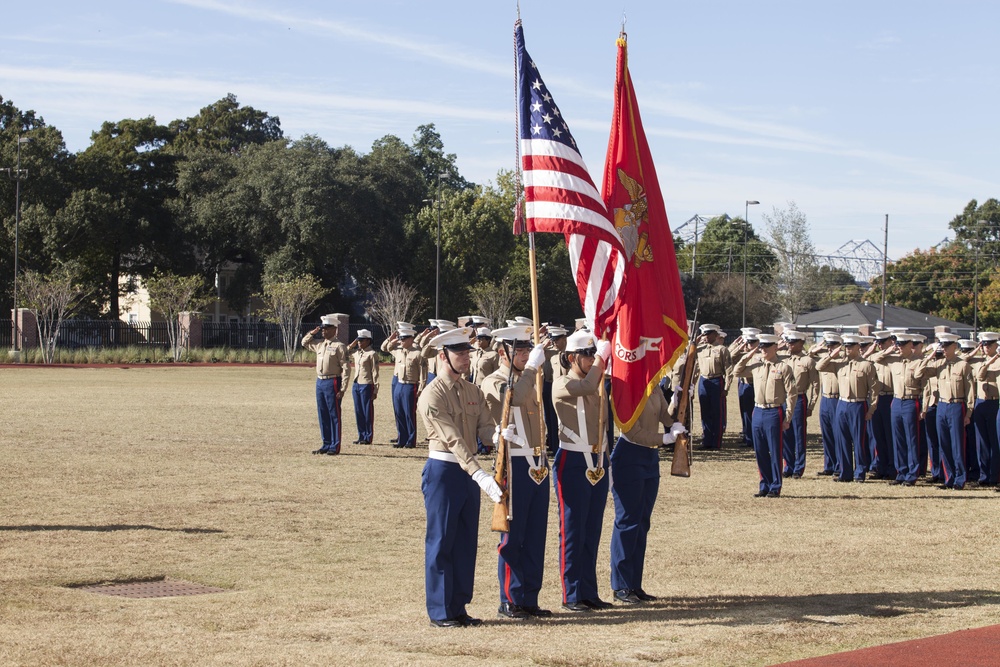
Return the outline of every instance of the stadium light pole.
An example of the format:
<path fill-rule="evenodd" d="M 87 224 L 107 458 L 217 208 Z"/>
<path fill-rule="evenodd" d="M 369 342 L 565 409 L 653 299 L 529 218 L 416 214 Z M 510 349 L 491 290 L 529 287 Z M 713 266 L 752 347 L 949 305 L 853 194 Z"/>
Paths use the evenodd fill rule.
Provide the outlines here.
<path fill-rule="evenodd" d="M 748 230 L 749 226 L 748 217 L 748 209 L 750 205 L 759 205 L 760 202 L 755 200 L 746 200 L 745 205 L 743 252 L 743 292 L 742 315 L 742 327 L 746 327 L 747 284 L 747 262 Z"/>
<path fill-rule="evenodd" d="M 10 178 L 15 181 L 15 235 L 14 258 L 13 299 L 13 350 L 18 351 L 20 341 L 18 319 L 18 284 L 19 262 L 19 232 L 20 210 L 20 183 L 28 176 L 28 170 L 21 170 L 21 146 L 30 142 L 32 138 L 19 136 L 17 140 L 17 146 L 16 169 L 4 168 Z"/>

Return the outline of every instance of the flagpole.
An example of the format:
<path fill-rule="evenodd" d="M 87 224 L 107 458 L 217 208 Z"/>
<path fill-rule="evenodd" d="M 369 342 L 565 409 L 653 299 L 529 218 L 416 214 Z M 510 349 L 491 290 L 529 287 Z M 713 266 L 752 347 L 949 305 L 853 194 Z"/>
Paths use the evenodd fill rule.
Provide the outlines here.
<path fill-rule="evenodd" d="M 520 22 L 520 9 L 518 1 L 515 28 L 514 61 L 515 139 L 515 173 L 517 197 L 515 212 L 515 225 L 518 218 L 523 218 L 523 189 L 520 144 L 520 94 L 518 84 L 519 68 L 516 29 Z M 540 367 L 536 372 L 536 398 L 539 408 L 539 444 L 534 448 L 533 455 L 540 461 L 541 479 L 549 473 L 546 443 L 546 427 L 544 417 L 544 400 L 543 396 L 544 370 Z M 530 280 L 534 342 L 537 346 L 541 341 L 539 300 L 538 295 L 536 254 L 534 232 L 528 232 Z"/>

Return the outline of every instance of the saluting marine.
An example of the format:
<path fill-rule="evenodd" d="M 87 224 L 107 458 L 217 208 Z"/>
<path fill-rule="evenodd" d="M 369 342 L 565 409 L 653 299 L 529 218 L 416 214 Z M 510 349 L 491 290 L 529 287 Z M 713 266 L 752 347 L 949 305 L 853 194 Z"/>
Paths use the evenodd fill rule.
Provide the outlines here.
<path fill-rule="evenodd" d="M 838 450 L 839 430 L 836 423 L 836 415 L 839 402 L 839 381 L 835 372 L 828 370 L 822 371 L 818 370 L 821 382 L 820 415 L 820 427 L 823 450 L 823 468 L 815 474 L 819 476 L 831 476 L 835 474 L 840 476 L 840 469 L 838 457 Z M 823 341 L 810 349 L 809 355 L 817 359 L 823 351 L 833 351 L 842 344 L 841 336 L 833 332 L 824 332 Z"/>
<path fill-rule="evenodd" d="M 559 361 L 560 354 L 565 350 L 568 333 L 566 329 L 560 326 L 548 325 L 545 332 L 546 336 L 546 360 L 543 366 L 544 381 L 543 388 L 543 399 L 546 430 L 546 446 L 550 456 L 554 456 L 558 445 L 558 422 L 552 400 L 552 386 L 554 379 L 566 373 Z"/>
<path fill-rule="evenodd" d="M 341 419 L 341 403 L 350 374 L 347 347 L 337 340 L 337 318 L 335 314 L 321 316 L 321 325 L 307 333 L 300 342 L 303 347 L 316 353 L 316 400 L 322 443 L 319 449 L 313 450 L 313 454 L 336 455 L 340 453 L 342 424 Z"/>
<path fill-rule="evenodd" d="M 838 458 L 841 468 L 840 475 L 833 478 L 837 482 L 864 482 L 869 466 L 866 421 L 871 419 L 879 399 L 880 384 L 873 364 L 861 357 L 861 344 L 871 342 L 864 336 L 847 334 L 843 336 L 843 344 L 837 350 L 822 358 L 816 363 L 819 371 L 830 370 L 837 373 L 839 388 L 837 422 L 840 435 Z"/>
<path fill-rule="evenodd" d="M 558 506 L 560 533 L 560 570 L 563 594 L 563 607 L 569 611 L 580 612 L 610 608 L 611 604 L 600 599 L 598 592 L 596 565 L 609 484 L 605 471 L 607 459 L 607 444 L 599 427 L 601 400 L 598 393 L 611 347 L 608 341 L 597 341 L 589 331 L 581 329 L 568 337 L 565 351 L 560 360 L 569 373 L 553 380 L 553 401 L 559 421 L 560 444 L 554 460 L 553 477 Z"/>
<path fill-rule="evenodd" d="M 879 401 L 887 400 L 886 392 L 891 395 L 892 437 L 896 475 L 891 484 L 913 486 L 919 474 L 919 446 L 920 442 L 919 423 L 925 380 L 917 377 L 917 372 L 927 361 L 921 357 L 914 357 L 914 340 L 910 334 L 896 333 L 894 344 L 887 349 L 872 354 L 869 359 L 873 362 L 888 369 L 891 383 L 890 391 L 881 393 Z"/>
<path fill-rule="evenodd" d="M 894 385 L 890 368 L 882 364 L 876 364 L 876 372 L 881 386 L 878 405 L 868 425 L 871 459 L 869 467 L 873 479 L 896 479 L 899 473 L 896 462 L 896 446 L 894 432 L 892 408 L 894 404 Z M 871 359 L 874 354 L 892 349 L 899 335 L 910 336 L 902 328 L 895 328 L 888 330 L 874 332 L 875 344 L 866 356 Z"/>
<path fill-rule="evenodd" d="M 791 414 L 786 411 L 786 405 L 795 403 L 796 397 L 796 385 L 793 370 L 788 364 L 778 358 L 776 346 L 780 337 L 770 334 L 758 334 L 758 350 L 753 354 L 744 354 L 734 368 L 732 373 L 739 377 L 752 376 L 755 400 L 752 422 L 754 449 L 760 477 L 759 488 L 756 497 L 779 497 L 782 489 L 781 459 L 782 445 L 782 432 L 791 426 Z M 749 343 L 744 341 L 742 352 L 749 350 Z"/>
<path fill-rule="evenodd" d="M 919 379 L 936 377 L 938 386 L 937 429 L 943 464 L 944 481 L 941 488 L 959 490 L 964 489 L 966 481 L 964 451 L 966 444 L 966 428 L 971 422 L 975 394 L 971 366 L 958 356 L 957 334 L 941 333 L 937 335 L 939 349 L 943 349 L 943 357 L 931 359 L 917 371 Z"/>
<path fill-rule="evenodd" d="M 493 330 L 491 335 L 499 341 L 499 368 L 484 379 L 481 386 L 494 423 L 500 428 L 508 379 L 512 379 L 511 404 L 507 427 L 502 434 L 508 446 L 510 466 L 507 477 L 510 507 L 509 532 L 503 533 L 498 546 L 498 575 L 500 587 L 500 604 L 497 615 L 518 620 L 551 616 L 551 611 L 538 607 L 538 595 L 541 588 L 550 492 L 546 477 L 545 458 L 542 452 L 541 417 L 536 388 L 539 369 L 545 359 L 543 345 L 532 346 L 533 327 L 521 325 Z M 534 455 L 537 446 L 540 455 Z"/>
<path fill-rule="evenodd" d="M 782 335 L 788 350 L 787 356 L 781 357 L 792 369 L 795 380 L 797 397 L 795 403 L 786 407 L 791 416 L 791 427 L 784 432 L 783 441 L 784 477 L 802 478 L 806 463 L 806 444 L 807 420 L 812 414 L 819 397 L 819 376 L 814 358 L 805 354 L 803 349 L 807 334 L 786 327 Z"/>
<path fill-rule="evenodd" d="M 462 327 L 437 335 L 428 342 L 438 350 L 438 377 L 419 398 L 418 409 L 429 436 L 429 457 L 423 470 L 421 487 L 424 496 L 427 519 L 425 546 L 425 570 L 426 604 L 431 625 L 437 627 L 464 627 L 480 625 L 481 621 L 468 615 L 466 608 L 473 596 L 480 508 L 480 488 L 495 502 L 501 501 L 503 493 L 491 475 L 482 469 L 475 455 L 477 437 L 489 439 L 495 430 L 482 390 L 465 379 L 469 371 L 470 329 Z"/>
<path fill-rule="evenodd" d="M 417 400 L 425 385 L 426 379 L 426 365 L 421 354 L 421 348 L 413 343 L 416 333 L 409 323 L 399 322 L 399 329 L 383 342 L 381 350 L 393 355 L 395 363 L 392 384 L 392 397 L 398 437 L 393 441 L 396 448 L 415 448 L 417 432 L 416 417 L 416 408 Z"/>
<path fill-rule="evenodd" d="M 373 444 L 374 405 L 379 389 L 379 363 L 378 354 L 372 346 L 372 335 L 370 330 L 361 328 L 356 339 L 348 348 L 352 357 L 352 388 L 358 432 L 358 438 L 353 444 Z"/>
<path fill-rule="evenodd" d="M 698 368 L 701 376 L 698 388 L 699 402 L 701 410 L 703 434 L 701 449 L 711 450 L 720 448 L 725 422 L 726 403 L 725 398 L 728 388 L 726 384 L 726 376 L 730 373 L 731 361 L 728 349 L 720 343 L 720 328 L 714 324 L 704 324 L 699 327 L 701 334 L 697 340 L 697 352 Z"/>
<path fill-rule="evenodd" d="M 737 396 L 742 428 L 742 436 L 744 445 L 752 448 L 752 416 L 754 404 L 754 396 L 752 378 L 744 377 L 739 377 L 737 385 Z M 729 347 L 731 361 L 734 365 L 744 354 L 753 354 L 757 348 L 760 329 L 752 327 L 743 327 L 740 334 Z M 750 342 L 749 348 L 744 349 L 742 345 L 744 341 Z"/>
<path fill-rule="evenodd" d="M 471 356 L 471 366 L 470 379 L 476 386 L 481 386 L 483 380 L 499 367 L 498 353 L 492 349 L 493 339 L 491 330 L 484 326 L 477 329 L 475 342 Z"/>
<path fill-rule="evenodd" d="M 976 445 L 980 464 L 979 485 L 984 486 L 996 486 L 1000 477 L 1000 443 L 998 437 L 997 421 L 1000 410 L 1000 394 L 998 390 L 997 379 L 1000 375 L 1000 365 L 996 364 L 999 334 L 995 332 L 980 332 L 977 360 L 972 364 L 977 384 L 977 394 L 973 417 L 976 430 Z"/>

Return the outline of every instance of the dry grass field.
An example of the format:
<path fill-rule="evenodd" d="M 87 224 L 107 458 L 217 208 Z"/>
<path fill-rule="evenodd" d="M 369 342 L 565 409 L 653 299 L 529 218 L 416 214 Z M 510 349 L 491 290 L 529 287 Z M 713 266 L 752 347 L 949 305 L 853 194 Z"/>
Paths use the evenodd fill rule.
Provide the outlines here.
<path fill-rule="evenodd" d="M 750 453 L 729 438 L 722 452 L 697 452 L 692 479 L 669 478 L 666 460 L 649 546 L 645 589 L 663 597 L 657 603 L 584 615 L 558 613 L 549 621 L 518 625 L 497 620 L 496 536 L 488 530 L 490 505 L 484 501 L 473 614 L 488 620 L 482 628 L 442 630 L 428 627 L 423 596 L 423 505 L 419 485 L 426 449 L 396 450 L 386 444 L 393 433 L 388 390 L 378 400 L 375 446 L 354 446 L 352 399 L 345 398 L 345 452 L 339 457 L 310 456 L 319 443 L 310 367 L 231 368 L 0 369 L 0 665 L 472 665 L 762 665 L 1000 622 L 1000 554 L 997 523 L 1000 495 L 990 490 L 944 492 L 925 484 L 903 489 L 880 482 L 838 485 L 817 476 L 815 441 L 805 478 L 788 481 L 781 499 L 755 499 L 757 472 Z M 76 585 L 161 577 L 221 587 L 228 592 L 200 596 L 135 600 L 96 595 L 72 588 Z M 540 603 L 560 613 L 554 500 L 550 514 L 546 579 Z M 599 571 L 605 599 L 611 596 L 606 554 Z M 613 509 L 609 500 L 602 545 L 607 555 Z M 737 426 L 733 396 L 729 424 Z"/>

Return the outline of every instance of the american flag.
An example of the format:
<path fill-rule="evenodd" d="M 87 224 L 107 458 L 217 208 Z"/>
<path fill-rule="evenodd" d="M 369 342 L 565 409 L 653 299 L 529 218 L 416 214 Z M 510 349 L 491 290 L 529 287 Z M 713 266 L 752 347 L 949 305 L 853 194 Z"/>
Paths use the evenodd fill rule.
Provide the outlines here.
<path fill-rule="evenodd" d="M 518 112 L 522 178 L 524 185 L 525 209 L 524 220 L 527 231 L 565 233 L 573 273 L 586 319 L 596 335 L 601 335 L 615 315 L 617 295 L 622 285 L 626 263 L 623 244 L 601 196 L 592 180 L 567 124 L 525 48 L 522 26 L 519 20 L 515 25 L 518 79 Z"/>

